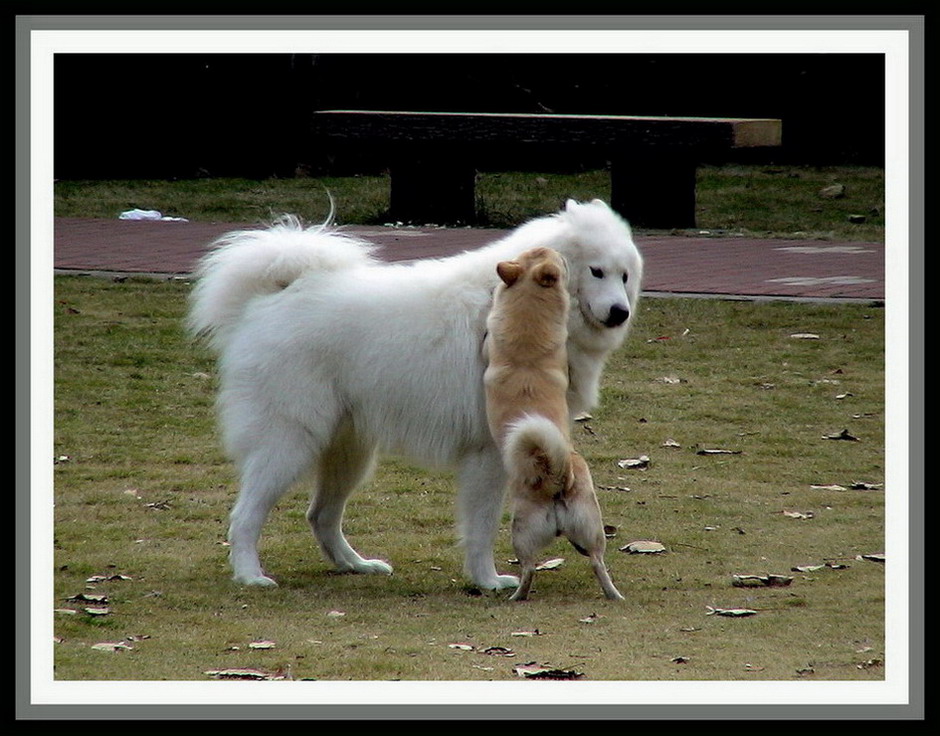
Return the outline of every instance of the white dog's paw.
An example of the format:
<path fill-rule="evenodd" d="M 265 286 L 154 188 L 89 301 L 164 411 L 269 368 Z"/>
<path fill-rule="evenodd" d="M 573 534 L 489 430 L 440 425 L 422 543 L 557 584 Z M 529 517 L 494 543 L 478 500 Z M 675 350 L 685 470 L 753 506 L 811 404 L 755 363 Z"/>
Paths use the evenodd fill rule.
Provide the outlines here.
<path fill-rule="evenodd" d="M 517 576 L 511 575 L 496 575 L 493 579 L 483 582 L 477 584 L 482 588 L 493 590 L 502 590 L 512 588 L 518 588 L 520 580 Z"/>
<path fill-rule="evenodd" d="M 389 564 L 381 560 L 375 559 L 370 560 L 365 560 L 365 569 L 360 571 L 369 574 L 380 574 L 391 575 L 393 572 L 393 567 Z"/>
<path fill-rule="evenodd" d="M 277 587 L 278 583 L 273 579 L 264 575 L 236 575 L 232 578 L 235 582 L 243 585 L 261 587 Z"/>
<path fill-rule="evenodd" d="M 392 575 L 393 571 L 393 567 L 384 561 L 377 559 L 361 559 L 347 566 L 343 566 L 339 568 L 341 572 L 346 572 L 360 574 Z"/>

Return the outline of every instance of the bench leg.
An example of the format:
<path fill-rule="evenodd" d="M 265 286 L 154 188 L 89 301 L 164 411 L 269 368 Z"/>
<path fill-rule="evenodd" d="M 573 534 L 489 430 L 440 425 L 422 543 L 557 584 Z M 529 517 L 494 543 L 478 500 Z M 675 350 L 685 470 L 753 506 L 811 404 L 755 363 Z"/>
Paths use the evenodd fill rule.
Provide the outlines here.
<path fill-rule="evenodd" d="M 432 154 L 415 157 L 399 157 L 391 166 L 390 214 L 393 220 L 408 224 L 468 225 L 475 221 L 475 171 L 468 161 L 457 159 L 449 152 L 442 152 L 437 157 Z"/>
<path fill-rule="evenodd" d="M 689 159 L 633 157 L 624 156 L 613 161 L 611 165 L 611 206 L 635 227 L 661 229 L 692 228 L 696 226 L 695 207 L 696 163 Z"/>

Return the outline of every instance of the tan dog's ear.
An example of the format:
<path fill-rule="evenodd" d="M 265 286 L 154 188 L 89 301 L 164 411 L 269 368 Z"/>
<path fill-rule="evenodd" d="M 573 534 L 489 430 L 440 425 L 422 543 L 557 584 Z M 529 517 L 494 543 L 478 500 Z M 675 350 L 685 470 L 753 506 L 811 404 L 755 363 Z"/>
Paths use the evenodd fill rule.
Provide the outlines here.
<path fill-rule="evenodd" d="M 557 264 L 550 262 L 544 262 L 537 265 L 533 271 L 533 278 L 540 286 L 548 288 L 553 286 L 561 279 L 562 274 Z"/>
<path fill-rule="evenodd" d="M 524 268 L 517 262 L 513 261 L 500 262 L 497 266 L 497 272 L 504 283 L 508 286 L 512 286 L 524 272 Z"/>

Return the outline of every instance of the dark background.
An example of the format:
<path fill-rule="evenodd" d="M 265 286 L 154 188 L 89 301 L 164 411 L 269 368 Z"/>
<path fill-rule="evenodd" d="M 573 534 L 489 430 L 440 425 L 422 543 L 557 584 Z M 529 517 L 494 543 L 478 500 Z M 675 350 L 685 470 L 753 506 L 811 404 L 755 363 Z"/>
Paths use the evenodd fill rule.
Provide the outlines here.
<path fill-rule="evenodd" d="M 313 143 L 310 114 L 317 109 L 349 109 L 782 118 L 784 145 L 779 149 L 736 154 L 765 163 L 823 165 L 884 165 L 884 59 L 883 55 L 809 54 L 624 54 L 434 55 L 168 54 L 60 54 L 55 57 L 55 176 L 60 179 L 242 177 L 375 173 L 385 164 L 367 152 L 325 150 Z M 527 161 L 526 150 L 493 151 L 480 168 L 533 167 L 542 172 L 603 166 L 605 162 L 571 152 Z"/>

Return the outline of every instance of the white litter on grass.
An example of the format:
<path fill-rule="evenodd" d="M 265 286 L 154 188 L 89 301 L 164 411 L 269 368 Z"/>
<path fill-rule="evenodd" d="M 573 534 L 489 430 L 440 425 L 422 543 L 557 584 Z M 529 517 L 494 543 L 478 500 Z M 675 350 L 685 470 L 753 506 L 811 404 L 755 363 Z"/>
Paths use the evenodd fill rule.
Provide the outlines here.
<path fill-rule="evenodd" d="M 188 222 L 187 218 L 164 216 L 159 210 L 152 210 L 133 209 L 122 212 L 118 218 L 124 220 L 147 221 L 161 221 L 184 222 Z"/>

